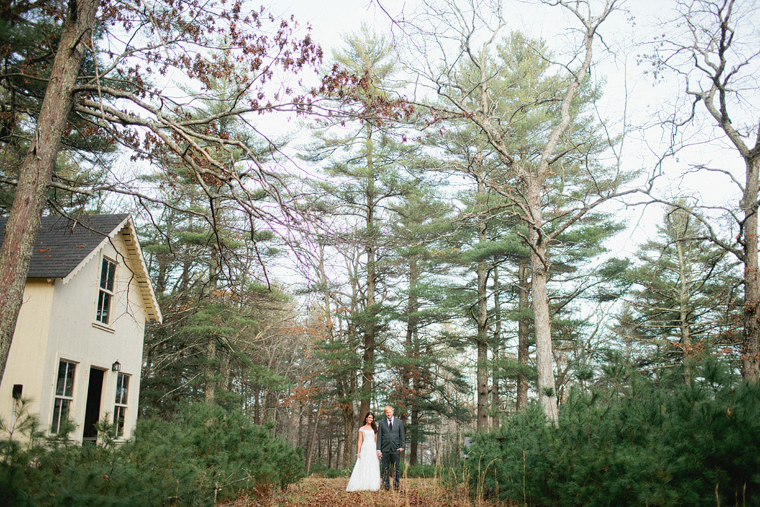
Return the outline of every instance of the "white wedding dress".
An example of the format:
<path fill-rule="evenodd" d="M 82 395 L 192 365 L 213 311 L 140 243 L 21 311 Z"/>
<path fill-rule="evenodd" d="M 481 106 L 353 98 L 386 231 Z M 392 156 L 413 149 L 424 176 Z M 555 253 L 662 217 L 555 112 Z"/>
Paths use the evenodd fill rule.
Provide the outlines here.
<path fill-rule="evenodd" d="M 377 457 L 376 449 L 375 432 L 371 429 L 367 430 L 362 428 L 363 441 L 359 457 L 356 462 L 347 486 L 346 491 L 359 491 L 364 490 L 379 491 L 381 484 L 381 479 L 379 461 Z"/>

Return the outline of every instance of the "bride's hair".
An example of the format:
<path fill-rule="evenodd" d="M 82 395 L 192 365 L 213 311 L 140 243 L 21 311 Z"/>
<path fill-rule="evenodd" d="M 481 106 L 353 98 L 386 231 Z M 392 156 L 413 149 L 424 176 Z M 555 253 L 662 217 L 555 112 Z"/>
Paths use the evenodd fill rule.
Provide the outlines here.
<path fill-rule="evenodd" d="M 371 411 L 366 414 L 364 418 L 363 425 L 367 425 L 367 419 L 370 415 L 373 417 L 373 421 L 371 425 L 371 426 L 375 433 L 379 432 L 378 431 L 378 427 L 376 421 L 375 423 L 375 418 L 374 414 Z"/>

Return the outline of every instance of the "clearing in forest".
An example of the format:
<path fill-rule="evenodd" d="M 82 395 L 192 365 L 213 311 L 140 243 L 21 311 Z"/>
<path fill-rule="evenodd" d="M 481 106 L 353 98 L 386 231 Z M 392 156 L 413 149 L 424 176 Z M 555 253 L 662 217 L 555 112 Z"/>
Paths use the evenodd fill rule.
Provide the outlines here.
<path fill-rule="evenodd" d="M 401 490 L 397 492 L 377 491 L 345 492 L 348 478 L 333 479 L 310 477 L 288 487 L 287 491 L 274 493 L 262 499 L 254 500 L 242 498 L 236 501 L 224 505 L 224 507 L 345 507 L 375 506 L 394 507 L 458 507 L 495 506 L 496 504 L 485 502 L 474 502 L 469 499 L 465 488 L 457 489 L 444 488 L 437 479 L 403 479 Z"/>

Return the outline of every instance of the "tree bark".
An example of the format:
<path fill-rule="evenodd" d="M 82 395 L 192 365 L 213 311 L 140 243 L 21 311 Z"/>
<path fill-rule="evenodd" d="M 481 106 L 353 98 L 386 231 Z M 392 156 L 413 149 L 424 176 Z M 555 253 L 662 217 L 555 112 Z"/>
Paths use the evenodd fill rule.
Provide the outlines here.
<path fill-rule="evenodd" d="M 534 219 L 529 236 L 531 251 L 531 289 L 536 345 L 536 357 L 538 380 L 539 401 L 549 421 L 555 424 L 558 422 L 558 412 L 553 362 L 551 331 L 551 320 L 547 288 L 548 268 L 546 239 L 541 230 L 537 225 L 542 223 L 540 202 L 541 188 L 540 184 L 529 184 L 529 202 Z"/>
<path fill-rule="evenodd" d="M 520 315 L 518 323 L 518 362 L 519 370 L 517 376 L 516 411 L 522 411 L 527 407 L 528 399 L 528 379 L 523 370 L 527 367 L 529 355 L 529 323 L 527 319 L 523 317 L 523 313 L 529 309 L 529 297 L 528 280 L 529 268 L 522 260 L 518 267 L 518 289 L 519 293 L 518 304 L 518 310 Z"/>
<path fill-rule="evenodd" d="M 343 462 L 342 464 L 343 468 L 351 468 L 353 453 L 349 451 L 353 448 L 353 438 L 355 431 L 355 418 L 352 403 L 341 403 L 341 412 L 343 416 L 344 424 L 344 445 Z"/>
<path fill-rule="evenodd" d="M 419 457 L 419 451 L 420 431 L 419 432 L 420 411 L 416 406 L 411 409 L 411 416 L 412 438 L 410 444 L 410 465 L 413 466 L 417 464 Z"/>
<path fill-rule="evenodd" d="M 678 256 L 680 285 L 679 290 L 679 320 L 681 335 L 682 352 L 684 371 L 684 378 L 686 385 L 691 385 L 692 381 L 693 352 L 691 340 L 690 311 L 690 280 L 687 271 L 686 262 L 683 250 L 683 244 L 680 238 L 676 242 L 676 248 Z M 686 234 L 686 227 L 682 233 Z M 677 234 L 681 234 L 680 230 Z"/>
<path fill-rule="evenodd" d="M 69 2 L 60 42 L 54 62 L 32 142 L 20 172 L 17 190 L 6 227 L 4 243 L 0 252 L 0 382 L 3 375 L 20 308 L 34 242 L 39 229 L 42 211 L 68 115 L 74 103 L 74 89 L 86 48 L 85 43 L 89 41 L 99 3 L 97 0 L 80 0 Z"/>
<path fill-rule="evenodd" d="M 477 432 L 487 431 L 489 426 L 487 409 L 488 405 L 488 341 L 487 288 L 487 264 L 485 260 L 479 260 L 477 266 L 477 308 L 476 312 L 477 330 L 476 344 L 477 348 L 477 369 L 476 373 L 477 381 Z M 478 242 L 483 246 L 487 240 L 487 225 L 484 218 L 478 217 Z M 482 175 L 478 175 L 478 197 L 484 196 L 485 190 Z"/>
<path fill-rule="evenodd" d="M 375 320 L 376 261 L 376 250 L 374 229 L 375 225 L 374 216 L 375 195 L 374 190 L 374 170 L 372 128 L 368 125 L 368 130 L 366 146 L 366 154 L 368 177 L 366 195 L 366 202 L 367 208 L 366 223 L 368 236 L 366 249 L 367 257 L 367 289 L 365 310 L 367 323 L 364 327 L 364 350 L 362 372 L 360 418 L 370 411 L 372 387 L 374 382 L 376 337 L 377 327 Z"/>
<path fill-rule="evenodd" d="M 411 258 L 409 262 L 409 285 L 410 293 L 407 306 L 406 354 L 409 361 L 404 370 L 404 383 L 409 393 L 407 406 L 409 413 L 408 423 L 410 442 L 409 464 L 413 466 L 417 464 L 418 455 L 419 429 L 418 423 L 419 413 L 418 409 L 420 390 L 418 375 L 414 375 L 414 368 L 410 365 L 420 357 L 417 342 L 417 319 L 415 315 L 419 308 L 418 300 L 416 293 L 419 276 L 417 259 Z"/>
<path fill-rule="evenodd" d="M 500 292 L 498 273 L 498 267 L 494 266 L 493 271 L 494 303 L 494 307 L 495 321 L 493 337 L 493 356 L 494 366 L 492 372 L 492 398 L 493 428 L 500 428 L 500 411 L 499 372 L 499 365 L 501 342 L 501 315 Z"/>
<path fill-rule="evenodd" d="M 204 387 L 205 403 L 209 405 L 214 405 L 215 401 L 215 368 L 217 351 L 216 348 L 216 337 L 212 335 L 207 337 L 206 349 L 205 382 Z"/>
<path fill-rule="evenodd" d="M 742 375 L 745 381 L 751 384 L 758 384 L 760 369 L 760 280 L 758 276 L 758 186 L 760 153 L 753 156 L 745 157 L 746 171 L 746 177 L 745 190 L 741 205 L 745 215 L 743 240 L 745 292 L 744 319 L 744 333 L 741 353 Z M 757 152 L 757 145 L 753 151 Z"/>

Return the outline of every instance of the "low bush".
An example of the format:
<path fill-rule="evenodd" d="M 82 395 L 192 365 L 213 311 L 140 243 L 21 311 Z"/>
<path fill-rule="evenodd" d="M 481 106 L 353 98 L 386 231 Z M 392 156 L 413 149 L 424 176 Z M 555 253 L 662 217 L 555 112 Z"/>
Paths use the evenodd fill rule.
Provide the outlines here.
<path fill-rule="evenodd" d="M 350 477 L 352 469 L 338 468 L 340 469 L 330 468 L 325 464 L 321 462 L 317 462 L 312 466 L 310 471 L 312 476 L 327 478 L 332 479 L 337 478 Z"/>
<path fill-rule="evenodd" d="M 715 364 L 706 366 L 693 384 L 664 389 L 661 384 L 643 377 L 636 379 L 623 391 L 574 392 L 561 408 L 559 426 L 549 425 L 539 407 L 534 405 L 493 432 L 476 436 L 466 464 L 472 494 L 536 506 L 671 506 L 760 505 L 760 390 L 757 386 L 731 385 L 720 366 Z"/>
<path fill-rule="evenodd" d="M 406 477 L 411 478 L 430 478 L 441 477 L 442 473 L 442 469 L 433 465 L 422 465 L 419 464 L 415 465 L 409 465 L 404 469 L 404 473 Z"/>
<path fill-rule="evenodd" d="M 199 404 L 186 407 L 174 421 L 148 419 L 140 421 L 132 440 L 119 447 L 107 446 L 81 446 L 51 442 L 44 445 L 19 446 L 16 442 L 4 441 L 0 450 L 0 506 L 211 506 L 244 493 L 255 496 L 267 495 L 273 488 L 283 488 L 303 477 L 303 461 L 298 450 L 282 439 L 272 437 L 268 428 L 250 424 L 241 412 L 228 412 L 220 408 Z"/>

